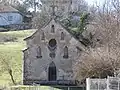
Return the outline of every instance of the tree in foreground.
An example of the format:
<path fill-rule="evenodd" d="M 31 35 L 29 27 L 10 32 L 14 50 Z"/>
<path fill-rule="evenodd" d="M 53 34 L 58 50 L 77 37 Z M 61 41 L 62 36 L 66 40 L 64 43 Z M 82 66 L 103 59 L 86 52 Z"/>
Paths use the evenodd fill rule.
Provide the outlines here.
<path fill-rule="evenodd" d="M 20 69 L 20 73 L 21 71 L 21 70 L 17 64 L 17 61 L 13 59 L 15 58 L 13 57 L 7 53 L 3 52 L 0 52 L 0 73 L 1 75 L 5 73 L 9 75 L 10 77 L 10 81 L 11 79 L 10 84 L 16 85 L 18 83 L 17 80 L 18 77 L 16 77 L 16 73 L 18 73 Z M 15 67 L 17 68 L 12 68 Z M 16 71 L 16 69 L 17 69 L 17 70 Z"/>
<path fill-rule="evenodd" d="M 90 23 L 90 28 L 88 31 L 92 36 L 92 43 L 87 49 L 87 50 L 82 53 L 81 52 L 81 57 L 79 57 L 79 60 L 75 62 L 75 73 L 76 73 L 75 77 L 79 80 L 86 80 L 84 79 L 88 77 L 95 78 L 105 78 L 108 76 L 116 76 L 119 74 L 120 68 L 120 26 L 120 21 L 119 23 L 120 15 L 119 8 L 117 7 L 120 7 L 118 3 L 120 3 L 119 0 L 108 0 L 110 1 L 106 0 L 102 7 L 102 9 L 98 6 L 95 8 L 97 9 L 95 13 L 94 11 L 94 18 L 93 22 Z"/>
<path fill-rule="evenodd" d="M 105 47 L 100 47 L 102 48 L 98 48 L 92 49 L 92 48 L 89 50 L 82 53 L 80 57 L 80 60 L 76 62 L 74 69 L 75 69 L 75 74 L 76 74 L 75 76 L 79 81 L 84 80 L 89 77 L 92 78 L 106 78 L 108 76 L 116 76 L 117 73 L 118 75 L 117 70 L 119 70 L 120 68 L 120 61 L 119 56 L 120 58 L 120 52 L 119 55 L 117 55 L 116 57 L 115 52 L 108 52 L 107 48 Z"/>

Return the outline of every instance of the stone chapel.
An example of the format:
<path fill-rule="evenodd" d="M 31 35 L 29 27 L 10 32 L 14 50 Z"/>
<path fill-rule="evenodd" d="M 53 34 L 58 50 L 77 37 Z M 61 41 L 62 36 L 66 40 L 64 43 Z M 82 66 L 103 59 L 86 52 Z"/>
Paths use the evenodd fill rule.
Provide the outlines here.
<path fill-rule="evenodd" d="M 24 57 L 23 58 L 23 84 L 26 85 L 32 85 L 36 84 L 43 85 L 76 85 L 76 81 L 74 77 L 73 66 L 73 65 L 76 61 L 80 55 L 81 51 L 84 50 L 84 46 L 69 33 L 69 30 L 58 21 L 56 19 L 54 15 L 53 15 L 49 21 L 43 26 L 30 36 L 24 39 L 26 41 L 27 47 L 27 48 L 23 50 Z"/>
<path fill-rule="evenodd" d="M 73 69 L 73 64 L 77 59 L 79 55 L 80 57 L 80 52 L 83 48 L 84 49 L 82 44 L 78 41 L 69 33 L 67 29 L 66 29 L 57 21 L 53 18 L 50 18 L 52 19 L 41 28 L 37 30 L 34 34 L 24 39 L 25 40 L 27 44 L 27 48 L 24 50 L 23 51 L 24 55 L 23 62 L 23 84 L 25 85 L 40 84 L 46 85 L 51 84 L 57 84 L 62 85 L 60 84 L 74 85 L 75 83 Z M 78 48 L 79 46 L 79 50 Z"/>

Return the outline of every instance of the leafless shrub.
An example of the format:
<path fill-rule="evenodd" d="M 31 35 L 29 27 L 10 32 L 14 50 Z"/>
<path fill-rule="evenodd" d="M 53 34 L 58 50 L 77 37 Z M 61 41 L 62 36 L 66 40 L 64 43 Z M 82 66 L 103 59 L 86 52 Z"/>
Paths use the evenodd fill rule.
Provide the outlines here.
<path fill-rule="evenodd" d="M 87 77 L 92 77 L 103 78 L 109 75 L 111 76 L 112 75 L 116 76 L 117 75 L 119 70 L 120 70 L 120 26 L 119 28 L 120 24 L 120 5 L 119 6 L 120 1 L 118 0 L 106 0 L 103 6 L 95 5 L 97 6 L 96 9 L 98 10 L 96 10 L 93 22 L 91 22 L 89 26 L 87 34 L 88 33 L 92 33 L 93 37 L 93 39 L 94 47 L 89 47 L 89 49 L 87 51 L 83 52 L 81 56 L 77 62 L 76 63 L 75 67 L 76 75 L 75 75 L 79 80 L 84 79 Z"/>
<path fill-rule="evenodd" d="M 8 35 L 2 35 L 1 33 L 0 38 L 0 42 L 13 42 L 17 41 L 17 37 Z"/>
<path fill-rule="evenodd" d="M 48 14 L 46 13 L 41 13 L 43 12 L 39 13 L 33 18 L 32 23 L 33 28 L 37 29 L 41 28 L 44 24 L 48 22 L 49 20 L 50 19 Z"/>

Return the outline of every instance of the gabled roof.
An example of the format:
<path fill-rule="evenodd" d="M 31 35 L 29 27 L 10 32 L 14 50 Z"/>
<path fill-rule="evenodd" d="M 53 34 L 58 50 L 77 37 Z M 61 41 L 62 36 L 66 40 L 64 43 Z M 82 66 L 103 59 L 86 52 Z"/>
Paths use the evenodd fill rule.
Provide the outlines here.
<path fill-rule="evenodd" d="M 70 30 L 62 25 L 61 23 L 54 18 L 55 22 L 59 23 L 66 31 L 67 29 L 68 34 L 69 33 L 76 39 L 70 32 Z M 23 40 L 26 40 L 33 37 L 37 32 L 39 30 L 37 30 L 30 36 L 29 36 Z M 46 24 L 41 27 L 42 28 L 46 27 L 53 19 L 52 17 Z"/>
<path fill-rule="evenodd" d="M 71 34 L 70 30 L 57 20 L 54 18 L 55 22 L 56 22 L 62 26 L 73 38 L 79 42 L 81 42 L 83 44 L 80 39 L 79 41 L 73 34 Z M 33 38 L 33 37 L 38 31 L 37 29 L 32 35 L 24 39 L 25 40 L 30 39 L 28 38 Z M 42 25 L 44 26 L 40 28 L 42 28 L 46 27 L 53 19 L 52 17 L 45 25 Z"/>
<path fill-rule="evenodd" d="M 75 40 L 79 42 L 85 47 L 84 43 L 80 40 L 79 40 L 71 33 L 69 29 L 59 22 L 60 21 L 55 20 L 55 19 L 54 17 L 55 22 L 59 24 L 72 36 Z M 33 36 L 40 30 L 36 30 L 32 35 L 24 39 L 25 40 L 35 37 Z M 46 27 L 53 19 L 52 17 L 43 27 L 40 28 L 42 28 Z M 76 48 L 77 48 L 77 47 L 76 46 Z"/>
<path fill-rule="evenodd" d="M 34 35 L 35 34 L 36 34 L 38 30 L 37 30 L 30 36 L 29 36 L 23 40 L 26 40 L 33 37 Z M 42 28 L 46 27 L 52 20 L 52 17 L 46 24 L 41 27 Z"/>
<path fill-rule="evenodd" d="M 2 13 L 7 12 L 5 13 L 12 12 L 19 12 L 19 11 L 11 6 L 7 5 L 0 4 L 0 13 Z"/>

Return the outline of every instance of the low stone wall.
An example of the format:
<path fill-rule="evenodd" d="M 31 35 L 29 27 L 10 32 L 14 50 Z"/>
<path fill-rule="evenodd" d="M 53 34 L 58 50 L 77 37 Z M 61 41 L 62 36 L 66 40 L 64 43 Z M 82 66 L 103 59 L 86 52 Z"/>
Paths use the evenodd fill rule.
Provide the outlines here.
<path fill-rule="evenodd" d="M 23 84 L 26 85 L 37 85 L 35 84 L 40 85 L 63 85 L 72 86 L 70 85 L 74 86 L 77 86 L 77 81 L 65 80 L 61 80 L 53 81 L 39 80 L 23 80 Z"/>

